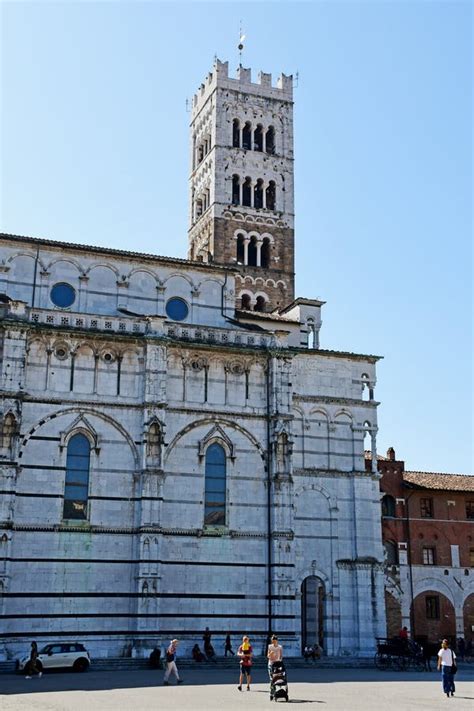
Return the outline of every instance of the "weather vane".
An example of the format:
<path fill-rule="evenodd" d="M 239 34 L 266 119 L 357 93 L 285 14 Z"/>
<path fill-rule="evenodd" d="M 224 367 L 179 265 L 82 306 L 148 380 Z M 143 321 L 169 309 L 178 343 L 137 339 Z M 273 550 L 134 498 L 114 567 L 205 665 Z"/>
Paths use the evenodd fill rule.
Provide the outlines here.
<path fill-rule="evenodd" d="M 246 36 L 243 32 L 242 27 L 242 22 L 240 22 L 239 39 L 238 49 L 239 51 L 239 65 L 242 66 L 242 52 L 244 48 L 244 43 Z"/>

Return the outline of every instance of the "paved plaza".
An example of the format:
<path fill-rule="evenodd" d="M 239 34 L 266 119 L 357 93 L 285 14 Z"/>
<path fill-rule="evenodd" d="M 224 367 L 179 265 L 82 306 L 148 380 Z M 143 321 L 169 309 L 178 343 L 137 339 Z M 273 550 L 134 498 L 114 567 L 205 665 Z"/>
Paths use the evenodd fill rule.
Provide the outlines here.
<path fill-rule="evenodd" d="M 204 669 L 200 671 L 194 669 L 182 671 L 186 683 L 181 686 L 162 687 L 162 672 L 146 671 L 104 672 L 92 671 L 82 675 L 67 673 L 54 673 L 46 675 L 41 679 L 25 680 L 22 676 L 6 675 L 0 676 L 0 710 L 5 711 L 231 711 L 238 708 L 247 711 L 275 708 L 269 699 L 265 669 L 255 670 L 255 681 L 250 692 L 237 690 L 237 671 Z M 347 711 L 399 711 L 421 709 L 433 711 L 450 707 L 472 711 L 474 704 L 474 669 L 462 668 L 458 675 L 456 696 L 449 700 L 443 695 L 438 673 L 413 673 L 381 672 L 369 669 L 290 669 L 289 676 L 290 703 L 295 707 Z"/>

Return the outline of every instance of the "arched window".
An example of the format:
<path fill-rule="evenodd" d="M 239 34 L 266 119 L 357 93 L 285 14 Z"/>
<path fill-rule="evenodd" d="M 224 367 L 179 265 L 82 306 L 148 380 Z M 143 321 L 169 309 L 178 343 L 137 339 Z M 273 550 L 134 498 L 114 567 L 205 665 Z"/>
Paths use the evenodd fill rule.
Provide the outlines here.
<path fill-rule="evenodd" d="M 237 263 L 243 265 L 245 262 L 244 238 L 242 234 L 239 234 L 237 238 L 237 249 L 236 253 Z"/>
<path fill-rule="evenodd" d="M 240 123 L 238 119 L 234 119 L 233 122 L 233 126 L 232 143 L 233 147 L 240 147 Z"/>
<path fill-rule="evenodd" d="M 271 180 L 266 190 L 266 208 L 270 210 L 275 210 L 276 198 L 275 182 Z"/>
<path fill-rule="evenodd" d="M 213 442 L 208 448 L 206 452 L 205 465 L 205 503 L 204 526 L 221 526 L 225 525 L 226 484 L 226 456 L 225 451 L 221 445 Z"/>
<path fill-rule="evenodd" d="M 257 296 L 256 303 L 254 309 L 254 311 L 263 312 L 265 311 L 265 308 L 266 302 L 264 297 L 260 295 L 261 296 Z"/>
<path fill-rule="evenodd" d="M 248 260 L 247 262 L 249 266 L 257 266 L 257 242 L 255 237 L 252 237 L 249 243 L 248 248 Z"/>
<path fill-rule="evenodd" d="M 385 495 L 382 499 L 382 516 L 387 517 L 396 517 L 396 506 L 394 497 L 389 495 Z"/>
<path fill-rule="evenodd" d="M 235 205 L 239 205 L 240 203 L 240 180 L 238 175 L 234 174 L 232 178 L 232 204 Z"/>
<path fill-rule="evenodd" d="M 242 187 L 242 205 L 250 207 L 251 205 L 251 192 L 252 188 L 251 183 L 251 177 L 246 177 L 245 181 Z"/>
<path fill-rule="evenodd" d="M 254 188 L 254 208 L 263 208 L 263 179 L 258 179 Z"/>
<path fill-rule="evenodd" d="M 250 122 L 246 122 L 243 128 L 242 137 L 242 148 L 250 150 L 251 148 L 251 142 L 252 138 L 251 133 L 251 124 Z"/>
<path fill-rule="evenodd" d="M 241 309 L 246 310 L 251 310 L 251 298 L 249 294 L 242 294 L 241 301 Z"/>
<path fill-rule="evenodd" d="M 254 135 L 254 150 L 259 151 L 263 151 L 263 128 L 261 124 L 259 124 L 255 130 Z"/>
<path fill-rule="evenodd" d="M 90 445 L 89 441 L 85 435 L 78 433 L 69 440 L 67 451 L 63 517 L 67 519 L 87 519 L 87 514 L 88 493 L 89 487 L 90 451 Z"/>
<path fill-rule="evenodd" d="M 267 237 L 263 241 L 261 249 L 261 266 L 264 268 L 268 268 L 270 264 L 270 241 Z"/>
<path fill-rule="evenodd" d="M 398 559 L 398 548 L 396 543 L 392 541 L 385 541 L 384 543 L 386 564 L 391 566 L 394 565 L 398 565 L 399 560 Z"/>
<path fill-rule="evenodd" d="M 267 131 L 266 134 L 266 152 L 270 154 L 274 154 L 275 152 L 275 131 L 273 126 L 270 126 Z"/>

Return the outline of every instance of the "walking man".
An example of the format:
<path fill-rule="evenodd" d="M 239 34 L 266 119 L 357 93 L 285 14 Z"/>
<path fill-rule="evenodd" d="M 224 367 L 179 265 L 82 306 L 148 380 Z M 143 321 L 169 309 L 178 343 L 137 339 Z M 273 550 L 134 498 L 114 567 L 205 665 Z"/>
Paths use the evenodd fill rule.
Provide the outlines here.
<path fill-rule="evenodd" d="M 184 683 L 183 681 L 179 676 L 178 670 L 176 664 L 176 656 L 177 646 L 180 642 L 176 639 L 172 639 L 170 644 L 166 651 L 166 669 L 163 684 L 165 685 L 169 685 L 169 678 L 172 673 L 175 676 L 178 684 Z"/>
<path fill-rule="evenodd" d="M 248 636 L 244 636 L 242 643 L 239 647 L 237 655 L 240 659 L 240 672 L 238 690 L 242 692 L 242 683 L 244 675 L 245 675 L 247 683 L 247 691 L 250 691 L 252 658 L 253 650 Z"/>
<path fill-rule="evenodd" d="M 225 639 L 225 657 L 227 657 L 227 653 L 229 652 L 233 657 L 234 655 L 234 651 L 233 653 L 232 647 L 230 633 L 228 633 Z"/>
<path fill-rule="evenodd" d="M 437 667 L 442 673 L 442 678 L 443 690 L 447 697 L 453 697 L 455 692 L 454 675 L 456 668 L 456 655 L 449 647 L 449 643 L 447 639 L 443 639 L 441 648 L 438 653 L 438 660 Z"/>

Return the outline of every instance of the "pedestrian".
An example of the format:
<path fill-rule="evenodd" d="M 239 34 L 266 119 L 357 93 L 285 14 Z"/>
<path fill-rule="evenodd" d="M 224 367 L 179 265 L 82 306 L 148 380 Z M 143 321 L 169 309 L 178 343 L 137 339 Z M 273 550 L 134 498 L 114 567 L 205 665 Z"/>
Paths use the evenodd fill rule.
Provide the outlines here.
<path fill-rule="evenodd" d="M 26 674 L 25 677 L 27 679 L 31 679 L 33 675 L 37 675 L 40 679 L 42 676 L 42 672 L 38 666 L 38 649 L 36 641 L 31 642 L 30 657 L 25 667 Z"/>
<path fill-rule="evenodd" d="M 233 652 L 230 633 L 228 633 L 225 639 L 225 657 L 227 657 L 227 653 L 229 652 L 233 657 L 235 653 Z"/>
<path fill-rule="evenodd" d="M 269 678 L 271 682 L 272 676 L 272 667 L 273 663 L 282 661 L 283 655 L 283 651 L 282 647 L 279 643 L 276 635 L 271 636 L 271 643 L 268 647 L 267 651 L 268 667 Z"/>
<path fill-rule="evenodd" d="M 240 659 L 240 672 L 238 690 L 242 692 L 242 685 L 244 674 L 247 682 L 247 691 L 250 691 L 252 659 L 253 650 L 248 636 L 244 636 L 241 644 L 239 647 L 237 654 Z"/>
<path fill-rule="evenodd" d="M 408 640 L 408 630 L 406 626 L 404 626 L 401 630 L 400 628 L 399 637 L 399 638 L 404 640 Z"/>
<path fill-rule="evenodd" d="M 466 651 L 466 647 L 464 637 L 463 639 L 462 637 L 458 639 L 458 644 L 457 646 L 460 659 L 464 662 Z"/>
<path fill-rule="evenodd" d="M 175 676 L 178 684 L 184 683 L 183 681 L 179 676 L 178 670 L 176 664 L 176 657 L 177 645 L 179 644 L 179 640 L 173 639 L 168 647 L 166 651 L 166 669 L 163 684 L 168 686 L 169 682 L 169 678 L 172 673 Z"/>
<path fill-rule="evenodd" d="M 215 652 L 213 646 L 211 642 L 211 634 L 208 627 L 206 627 L 203 637 L 204 645 L 204 654 L 208 661 L 212 661 L 213 663 L 217 663 Z"/>
<path fill-rule="evenodd" d="M 437 669 L 442 671 L 442 678 L 443 690 L 447 697 L 453 697 L 455 692 L 454 676 L 457 670 L 456 663 L 456 655 L 449 647 L 449 643 L 447 639 L 443 639 L 441 648 L 438 653 Z"/>
<path fill-rule="evenodd" d="M 195 661 L 200 663 L 206 661 L 206 657 L 205 656 L 200 649 L 198 644 L 196 643 L 192 649 L 192 656 L 194 660 Z"/>

